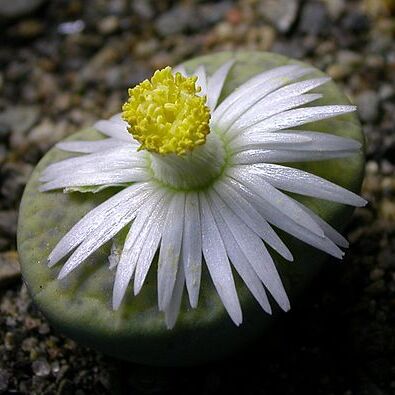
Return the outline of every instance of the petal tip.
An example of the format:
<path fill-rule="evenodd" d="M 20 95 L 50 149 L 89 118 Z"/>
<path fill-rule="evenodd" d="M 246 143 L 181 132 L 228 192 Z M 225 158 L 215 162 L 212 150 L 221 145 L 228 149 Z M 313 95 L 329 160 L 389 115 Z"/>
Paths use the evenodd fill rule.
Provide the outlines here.
<path fill-rule="evenodd" d="M 359 203 L 360 204 L 356 207 L 364 207 L 370 202 L 362 197 L 358 197 L 360 198 Z"/>
<path fill-rule="evenodd" d="M 122 297 L 116 292 L 114 290 L 112 301 L 112 308 L 114 311 L 118 310 L 120 306 L 122 301 Z"/>
<path fill-rule="evenodd" d="M 57 262 L 52 259 L 49 257 L 47 259 L 47 266 L 50 268 L 54 266 Z"/>
<path fill-rule="evenodd" d="M 57 277 L 58 280 L 61 280 L 65 278 L 68 274 L 68 272 L 62 268 L 62 269 L 59 273 Z"/>

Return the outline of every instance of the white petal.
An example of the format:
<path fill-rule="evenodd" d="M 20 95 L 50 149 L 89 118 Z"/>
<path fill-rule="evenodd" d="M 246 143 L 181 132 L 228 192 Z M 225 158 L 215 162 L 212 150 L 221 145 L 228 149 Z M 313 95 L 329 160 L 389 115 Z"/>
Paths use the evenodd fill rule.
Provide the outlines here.
<path fill-rule="evenodd" d="M 233 141 L 231 146 L 233 151 L 237 152 L 247 149 L 260 149 L 264 150 L 277 149 L 282 150 L 317 151 L 321 152 L 332 151 L 344 151 L 359 150 L 361 147 L 361 143 L 353 139 L 341 137 L 327 133 L 295 130 L 281 130 L 281 131 L 270 133 L 259 133 L 247 135 L 242 135 Z"/>
<path fill-rule="evenodd" d="M 289 310 L 290 306 L 289 301 L 274 263 L 270 255 L 261 240 L 229 210 L 225 204 L 219 198 L 211 197 L 217 209 L 214 215 L 216 219 L 221 216 L 226 226 L 223 225 L 221 234 L 225 243 L 226 248 L 234 266 L 249 287 L 249 284 L 244 277 L 248 273 L 245 267 L 239 259 L 243 256 L 247 261 L 248 266 L 251 265 L 255 272 L 279 305 L 284 310 Z M 239 254 L 234 255 L 237 245 L 239 248 Z"/>
<path fill-rule="evenodd" d="M 356 110 L 356 106 L 346 105 L 329 105 L 327 106 L 320 106 L 301 108 L 289 110 L 273 116 L 243 131 L 248 134 L 269 132 L 279 130 L 325 119 L 352 112 Z"/>
<path fill-rule="evenodd" d="M 81 159 L 81 161 L 71 162 L 66 162 L 67 160 L 53 164 L 55 167 L 48 167 L 42 174 L 39 180 L 42 182 L 54 181 L 60 178 L 70 177 L 75 175 L 103 173 L 119 170 L 130 170 L 143 169 L 147 170 L 147 162 L 141 158 L 131 155 L 127 158 L 119 157 L 112 158 L 109 156 L 104 156 L 102 160 L 96 160 L 84 161 L 88 155 L 86 157 L 74 158 L 72 159 Z"/>
<path fill-rule="evenodd" d="M 246 135 L 241 135 L 240 138 L 233 140 L 230 146 L 233 152 L 238 152 L 246 150 L 259 149 L 265 150 L 272 149 L 294 149 L 295 146 L 302 148 L 313 140 L 308 136 L 301 135 L 297 133 L 285 133 L 280 131 L 275 133 L 270 133 Z"/>
<path fill-rule="evenodd" d="M 146 165 L 146 161 L 136 157 L 132 156 L 125 159 L 121 157 L 114 159 L 107 157 L 100 161 L 94 161 L 78 163 L 62 163 L 60 162 L 53 164 L 58 166 L 52 168 L 48 167 L 42 174 L 39 180 L 43 182 L 55 181 L 62 178 L 70 178 L 78 175 L 89 174 L 106 173 L 116 171 L 124 171 L 136 170 L 138 169 L 147 171 Z"/>
<path fill-rule="evenodd" d="M 116 244 L 114 240 L 113 241 L 111 247 L 110 254 L 108 257 L 109 269 L 112 270 L 118 265 L 121 253 L 121 252 L 118 245 Z"/>
<path fill-rule="evenodd" d="M 163 223 L 163 218 L 164 206 L 166 202 L 164 198 L 164 192 L 159 190 L 142 203 L 140 207 L 137 215 L 127 235 L 119 263 L 118 263 L 113 290 L 113 309 L 118 309 L 121 303 L 132 276 L 135 270 L 140 257 L 145 261 L 140 261 L 142 264 L 147 266 L 147 272 L 157 249 L 161 235 L 158 231 Z M 140 273 L 138 282 L 142 284 L 144 280 Z"/>
<path fill-rule="evenodd" d="M 94 153 L 86 155 L 69 158 L 49 165 L 42 173 L 40 181 L 47 181 L 55 179 L 64 174 L 70 172 L 74 173 L 86 168 L 96 171 L 105 171 L 114 169 L 140 167 L 146 167 L 146 155 L 142 152 L 138 152 L 132 147 L 128 145 L 121 146 L 123 147 L 110 148 L 103 153 Z"/>
<path fill-rule="evenodd" d="M 206 74 L 205 70 L 203 66 L 199 66 L 194 72 L 193 75 L 197 76 L 198 78 L 196 82 L 196 85 L 202 88 L 199 94 L 200 96 L 204 96 L 207 95 L 207 81 Z"/>
<path fill-rule="evenodd" d="M 178 71 L 181 75 L 185 76 L 188 76 L 188 74 L 184 65 L 183 64 L 179 64 L 181 65 L 178 65 L 173 68 L 172 67 L 173 74 L 176 74 Z"/>
<path fill-rule="evenodd" d="M 126 204 L 130 205 L 129 202 L 133 202 L 133 206 L 138 207 L 151 192 L 151 188 L 145 183 L 133 185 L 119 192 L 89 212 L 79 221 L 72 228 L 58 243 L 49 255 L 48 260 L 49 266 L 53 266 L 82 242 L 87 237 L 112 216 L 114 212 L 118 210 L 118 207 Z"/>
<path fill-rule="evenodd" d="M 339 246 L 344 248 L 348 248 L 349 244 L 347 240 L 338 232 L 330 225 L 320 217 L 311 210 L 305 206 L 299 203 L 298 203 L 303 210 L 311 216 L 314 220 L 323 230 L 326 237 L 327 237 L 333 242 Z"/>
<path fill-rule="evenodd" d="M 179 268 L 177 272 L 177 275 L 174 287 L 173 294 L 167 307 L 164 312 L 165 312 L 165 318 L 166 324 L 168 329 L 172 329 L 176 322 L 179 313 L 185 281 L 185 278 L 183 265 L 179 265 Z"/>
<path fill-rule="evenodd" d="M 297 135 L 305 137 L 311 139 L 311 143 L 307 144 L 303 147 L 301 146 L 297 146 L 293 149 L 307 150 L 328 151 L 342 151 L 340 150 L 348 151 L 357 150 L 361 149 L 362 144 L 359 141 L 349 138 L 333 135 L 329 133 L 309 131 L 291 130 L 282 130 L 283 134 Z"/>
<path fill-rule="evenodd" d="M 293 80 L 306 74 L 311 70 L 306 68 L 300 68 L 299 70 L 286 73 L 279 77 L 263 82 L 247 92 L 233 105 L 228 108 L 220 118 L 217 118 L 215 110 L 213 114 L 213 123 L 217 128 L 223 132 L 226 132 L 240 116 L 261 100 L 267 95 L 278 88 L 287 84 Z"/>
<path fill-rule="evenodd" d="M 260 280 L 248 261 L 247 260 L 222 217 L 218 212 L 214 212 L 215 219 L 226 249 L 226 251 L 233 265 L 248 288 L 265 312 L 271 314 L 271 308 L 264 288 Z"/>
<path fill-rule="evenodd" d="M 234 189 L 225 181 L 214 184 L 214 188 L 231 210 L 248 226 L 261 238 L 282 256 L 289 261 L 293 261 L 292 254 L 276 233 L 268 223 L 250 203 L 245 199 Z"/>
<path fill-rule="evenodd" d="M 120 140 L 112 138 L 100 140 L 94 141 L 71 141 L 61 142 L 55 145 L 56 147 L 64 151 L 72 152 L 85 153 L 91 153 L 103 151 L 109 149 L 116 147 L 123 146 L 124 142 Z"/>
<path fill-rule="evenodd" d="M 122 119 L 122 113 L 118 113 L 114 115 L 108 119 L 113 122 L 115 122 L 119 124 L 124 125 L 124 127 L 127 127 L 127 122 Z"/>
<path fill-rule="evenodd" d="M 359 207 L 366 205 L 367 201 L 350 191 L 324 179 L 307 172 L 297 169 L 274 164 L 261 163 L 247 167 L 254 173 L 262 177 L 276 188 L 286 191 L 336 202 Z"/>
<path fill-rule="evenodd" d="M 134 282 L 134 294 L 137 295 L 141 290 L 156 252 L 158 249 L 165 222 L 169 200 L 167 195 L 163 200 L 162 204 L 158 204 L 158 207 L 154 209 L 152 214 L 149 218 L 145 227 L 147 229 L 146 234 L 142 230 L 139 237 L 142 241 L 141 252 L 137 261 Z"/>
<path fill-rule="evenodd" d="M 227 110 L 242 98 L 250 93 L 252 89 L 255 89 L 259 86 L 268 81 L 272 79 L 280 78 L 286 75 L 290 75 L 291 78 L 298 74 L 301 70 L 301 66 L 297 65 L 285 65 L 266 71 L 251 78 L 236 89 L 219 105 L 213 114 L 213 121 L 216 122 L 222 117 Z"/>
<path fill-rule="evenodd" d="M 234 122 L 228 133 L 232 136 L 237 136 L 245 129 L 263 121 L 265 119 L 276 114 L 282 113 L 287 110 L 295 108 L 319 99 L 323 96 L 320 94 L 306 94 L 298 96 L 292 97 L 279 100 L 274 103 L 265 101 L 265 103 L 263 104 L 258 103 L 245 112 L 241 117 Z"/>
<path fill-rule="evenodd" d="M 202 239 L 202 243 L 203 253 L 207 266 L 215 287 L 223 303 L 225 308 L 235 324 L 238 325 L 242 322 L 242 313 L 239 300 L 237 294 L 233 276 L 223 241 L 219 232 L 211 211 L 209 204 L 203 192 L 199 192 L 199 199 L 201 211 Z"/>
<path fill-rule="evenodd" d="M 181 192 L 175 193 L 169 206 L 165 222 L 162 233 L 162 238 L 159 256 L 158 267 L 158 302 L 159 310 L 164 310 L 168 306 L 171 297 L 173 293 L 173 289 L 179 264 L 180 254 L 182 242 L 184 216 L 185 194 Z"/>
<path fill-rule="evenodd" d="M 268 182 L 267 182 L 250 171 L 248 167 L 241 168 L 231 168 L 227 174 L 240 183 L 245 185 L 262 200 L 261 207 L 265 211 L 266 215 L 264 217 L 270 222 L 279 227 L 280 223 L 286 223 L 291 222 L 307 229 L 318 236 L 323 237 L 324 235 L 322 230 L 306 213 L 302 211 L 292 198 L 279 191 Z"/>
<path fill-rule="evenodd" d="M 112 171 L 97 173 L 86 173 L 84 172 L 68 173 L 61 175 L 57 178 L 42 185 L 38 188 L 41 192 L 63 188 L 82 186 L 91 186 L 122 183 L 144 181 L 149 179 L 150 177 L 145 169 L 137 168 L 133 169 L 120 169 Z"/>
<path fill-rule="evenodd" d="M 201 275 L 202 250 L 201 231 L 198 196 L 196 192 L 191 192 L 186 195 L 184 219 L 184 226 L 182 250 L 182 259 L 184 267 L 186 282 L 190 303 L 193 308 L 197 308 L 200 287 Z"/>
<path fill-rule="evenodd" d="M 136 204 L 137 199 L 132 203 L 130 200 L 122 201 L 122 204 L 118 205 L 117 209 L 112 211 L 112 215 L 108 216 L 104 222 L 102 222 L 100 226 L 90 233 L 78 247 L 66 262 L 59 273 L 58 278 L 61 279 L 68 275 L 73 270 L 77 267 L 89 256 L 113 237 L 125 226 L 132 221 L 136 214 L 138 207 Z"/>
<path fill-rule="evenodd" d="M 290 84 L 278 89 L 274 92 L 266 97 L 267 101 L 273 102 L 279 100 L 296 96 L 301 95 L 313 89 L 326 83 L 332 79 L 329 77 L 319 77 L 321 78 L 316 78 L 302 81 Z"/>
<path fill-rule="evenodd" d="M 127 127 L 127 123 L 123 121 L 109 120 L 101 120 L 96 122 L 94 126 L 99 132 L 113 138 L 124 141 L 132 143 L 136 141 L 132 138 L 132 135 L 128 132 Z"/>
<path fill-rule="evenodd" d="M 225 81 L 230 69 L 233 65 L 235 61 L 231 60 L 222 65 L 208 80 L 208 100 L 207 104 L 210 109 L 214 110 L 216 106 L 222 90 Z"/>
<path fill-rule="evenodd" d="M 324 235 L 320 236 L 314 233 L 308 228 L 302 226 L 298 223 L 289 219 L 287 216 L 282 215 L 281 211 L 273 212 L 276 210 L 268 210 L 267 202 L 260 198 L 254 189 L 250 190 L 241 184 L 232 181 L 232 186 L 242 194 L 265 218 L 269 222 L 300 240 L 317 248 L 337 258 L 341 259 L 344 254 L 335 244 Z"/>
<path fill-rule="evenodd" d="M 301 162 L 321 160 L 336 159 L 343 158 L 355 155 L 355 151 L 346 151 L 346 150 L 322 152 L 296 150 L 280 150 L 276 149 L 272 150 L 257 149 L 255 150 L 246 150 L 235 154 L 232 158 L 233 165 L 243 165 L 261 163 L 276 163 L 297 162 Z"/>

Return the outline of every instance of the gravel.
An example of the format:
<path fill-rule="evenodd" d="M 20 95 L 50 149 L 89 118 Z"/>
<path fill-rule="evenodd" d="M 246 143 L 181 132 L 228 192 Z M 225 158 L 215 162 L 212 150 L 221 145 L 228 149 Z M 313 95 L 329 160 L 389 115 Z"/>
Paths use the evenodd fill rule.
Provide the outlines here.
<path fill-rule="evenodd" d="M 7 0 L 0 0 L 0 17 L 8 19 L 17 18 L 28 14 L 37 10 L 46 0 L 15 0 L 11 1 Z"/>
<path fill-rule="evenodd" d="M 299 27 L 300 31 L 307 34 L 314 35 L 319 35 L 324 34 L 328 32 L 328 27 L 330 23 L 330 19 L 328 17 L 328 11 L 324 4 L 320 2 L 310 2 L 304 6 L 301 15 Z"/>
<path fill-rule="evenodd" d="M 368 90 L 361 93 L 356 97 L 356 103 L 358 107 L 359 115 L 362 120 L 366 122 L 373 122 L 378 118 L 379 114 L 379 98 L 377 92 L 372 90 Z"/>
<path fill-rule="evenodd" d="M 394 26 L 395 8 L 392 1 L 338 0 L 273 1 L 269 0 L 210 1 L 94 0 L 89 2 L 56 0 L 52 1 L 0 1 L 0 23 L 2 27 L 2 45 L 0 49 L 0 378 L 0 394 L 170 394 L 180 393 L 201 394 L 224 393 L 332 395 L 390 395 L 395 393 L 395 126 L 395 33 Z M 370 202 L 366 208 L 358 209 L 346 231 L 351 245 L 342 264 L 328 264 L 319 280 L 280 322 L 269 342 L 264 339 L 243 352 L 212 364 L 191 368 L 152 368 L 116 361 L 80 346 L 53 330 L 34 306 L 22 282 L 17 262 L 15 235 L 16 215 L 22 191 L 35 164 L 55 142 L 100 118 L 105 118 L 119 111 L 128 87 L 149 76 L 155 68 L 176 64 L 192 56 L 228 49 L 270 50 L 304 60 L 329 73 L 358 107 L 367 141 L 367 163 L 363 194 Z"/>
<path fill-rule="evenodd" d="M 295 21 L 298 13 L 299 7 L 299 1 L 295 0 L 265 0 L 260 2 L 258 9 L 258 11 L 262 17 L 270 22 L 279 32 L 284 33 L 288 32 Z"/>

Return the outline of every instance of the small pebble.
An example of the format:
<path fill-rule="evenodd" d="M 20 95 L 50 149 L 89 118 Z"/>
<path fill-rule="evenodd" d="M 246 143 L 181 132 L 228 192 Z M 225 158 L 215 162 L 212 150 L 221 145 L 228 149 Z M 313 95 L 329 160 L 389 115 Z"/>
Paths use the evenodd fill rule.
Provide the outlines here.
<path fill-rule="evenodd" d="M 0 17 L 12 19 L 16 19 L 29 14 L 33 12 L 38 9 L 41 5 L 45 3 L 45 0 L 16 0 L 12 1 L 2 0 L 0 2 Z"/>
<path fill-rule="evenodd" d="M 114 33 L 119 27 L 119 19 L 115 16 L 108 16 L 100 21 L 98 25 L 98 30 L 99 28 L 100 33 L 105 34 L 105 35 Z"/>
<path fill-rule="evenodd" d="M 338 20 L 341 15 L 345 12 L 346 8 L 346 0 L 324 0 L 326 6 L 329 14 L 332 20 Z"/>
<path fill-rule="evenodd" d="M 6 332 L 4 338 L 4 343 L 6 350 L 11 350 L 13 349 L 15 344 L 15 340 L 13 332 Z"/>
<path fill-rule="evenodd" d="M 380 213 L 383 219 L 390 221 L 395 221 L 395 201 L 393 201 L 388 199 L 384 199 L 381 201 L 380 208 Z"/>
<path fill-rule="evenodd" d="M 14 283 L 20 279 L 21 275 L 20 267 L 18 259 L 17 251 L 9 251 L 7 252 L 0 253 L 0 289 L 3 289 Z"/>
<path fill-rule="evenodd" d="M 318 35 L 326 32 L 328 28 L 330 23 L 325 5 L 319 2 L 310 2 L 305 4 L 302 10 L 299 24 L 299 28 L 301 32 L 313 35 Z"/>
<path fill-rule="evenodd" d="M 296 0 L 261 0 L 259 6 L 258 10 L 263 18 L 267 19 L 278 31 L 284 33 L 289 31 L 296 18 L 298 12 L 299 6 L 299 2 Z"/>
<path fill-rule="evenodd" d="M 8 237 L 13 238 L 16 236 L 17 224 L 17 219 L 18 215 L 16 210 L 1 210 L 0 213 L 0 234 L 1 234 Z"/>
<path fill-rule="evenodd" d="M 377 93 L 372 90 L 368 90 L 370 91 L 365 91 L 359 94 L 356 98 L 356 102 L 358 110 L 359 115 L 363 121 L 369 122 L 373 122 L 378 118 L 379 114 L 379 99 Z"/>
<path fill-rule="evenodd" d="M 4 369 L 0 369 L 0 391 L 2 392 L 7 390 L 10 377 L 10 374 L 5 370 Z"/>
<path fill-rule="evenodd" d="M 47 360 L 43 358 L 40 358 L 32 363 L 32 369 L 35 375 L 39 376 L 40 377 L 44 377 L 49 375 L 51 371 L 51 368 Z"/>
<path fill-rule="evenodd" d="M 13 106 L 5 111 L 0 113 L 0 124 L 5 125 L 11 130 L 13 134 L 21 135 L 26 133 L 37 121 L 39 117 L 39 111 L 38 107 L 34 106 Z"/>
<path fill-rule="evenodd" d="M 370 278 L 372 281 L 376 281 L 382 278 L 383 277 L 385 272 L 382 269 L 376 268 L 370 272 Z"/>
<path fill-rule="evenodd" d="M 18 36 L 24 39 L 33 39 L 45 32 L 45 25 L 40 20 L 34 19 L 27 19 L 29 20 L 24 20 L 20 22 L 16 25 L 10 28 L 10 33 L 14 36 Z"/>

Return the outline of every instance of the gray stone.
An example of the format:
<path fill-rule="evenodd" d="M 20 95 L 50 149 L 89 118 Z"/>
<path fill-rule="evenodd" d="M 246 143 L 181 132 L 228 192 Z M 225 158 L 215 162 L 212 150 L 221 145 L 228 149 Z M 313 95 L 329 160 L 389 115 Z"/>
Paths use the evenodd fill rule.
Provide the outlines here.
<path fill-rule="evenodd" d="M 55 124 L 48 119 L 43 119 L 43 121 L 33 128 L 27 136 L 28 142 L 42 149 L 42 150 L 47 149 L 52 145 L 61 139 L 66 135 L 67 124 L 65 121 L 61 121 Z"/>
<path fill-rule="evenodd" d="M 359 115 L 363 121 L 368 122 L 373 122 L 378 118 L 379 114 L 379 100 L 378 96 L 376 92 L 372 90 L 368 90 L 359 94 L 356 99 L 356 103 L 358 108 Z"/>
<path fill-rule="evenodd" d="M 175 7 L 164 13 L 156 20 L 155 25 L 157 32 L 163 36 L 179 33 L 183 31 L 192 23 L 195 16 L 196 18 L 194 8 L 188 5 L 180 5 Z"/>
<path fill-rule="evenodd" d="M 363 56 L 359 53 L 348 50 L 340 50 L 337 54 L 337 59 L 339 63 L 347 67 L 354 68 L 359 66 L 363 64 L 364 60 Z"/>
<path fill-rule="evenodd" d="M 119 20 L 116 16 L 112 15 L 110 15 L 101 20 L 98 24 L 98 28 L 99 32 L 105 35 L 114 33 L 119 27 Z"/>
<path fill-rule="evenodd" d="M 18 259 L 18 255 L 16 251 L 8 251 L 0 254 L 0 289 L 1 289 L 19 280 L 21 275 L 20 267 Z"/>
<path fill-rule="evenodd" d="M 10 243 L 10 242 L 9 238 L 0 237 L 0 251 L 4 251 L 5 250 L 9 247 Z"/>
<path fill-rule="evenodd" d="M 126 89 L 135 85 L 139 83 L 147 78 L 151 76 L 151 70 L 147 68 L 143 62 L 135 62 L 131 65 L 127 63 L 115 66 L 111 68 L 107 69 L 103 77 L 103 81 L 104 80 L 109 89 Z"/>
<path fill-rule="evenodd" d="M 342 20 L 342 24 L 345 29 L 355 34 L 356 33 L 361 33 L 365 31 L 369 28 L 369 21 L 368 16 L 358 11 L 354 11 L 346 15 Z"/>
<path fill-rule="evenodd" d="M 12 131 L 12 134 L 23 134 L 27 132 L 37 121 L 39 117 L 39 109 L 35 106 L 15 106 L 9 108 L 5 111 L 0 114 L 0 125 L 4 125 L 2 126 L 8 128 Z"/>
<path fill-rule="evenodd" d="M 4 369 L 0 369 L 0 391 L 2 392 L 7 390 L 10 377 L 10 374 L 6 371 Z"/>
<path fill-rule="evenodd" d="M 68 35 L 81 33 L 85 28 L 85 24 L 84 21 L 80 20 L 70 22 L 66 22 L 59 24 L 58 28 L 58 32 L 61 34 Z"/>
<path fill-rule="evenodd" d="M 163 36 L 166 36 L 180 33 L 187 30 L 194 31 L 210 26 L 223 20 L 232 5 L 229 1 L 223 1 L 215 4 L 205 4 L 199 5 L 187 4 L 177 5 L 161 15 L 155 22 L 155 27 L 158 33 Z"/>
<path fill-rule="evenodd" d="M 330 16 L 333 20 L 337 20 L 344 13 L 346 8 L 346 4 L 345 0 L 324 0 L 324 1 L 326 5 Z"/>
<path fill-rule="evenodd" d="M 20 199 L 22 193 L 25 185 L 32 171 L 32 166 L 29 164 L 21 162 L 8 162 L 3 165 L 1 169 L 2 183 L 0 190 L 0 192 L 3 196 L 2 201 L 2 205 L 6 208 L 15 207 L 16 202 Z"/>
<path fill-rule="evenodd" d="M 7 150 L 6 146 L 4 144 L 0 144 L 0 164 L 4 162 L 7 156 L 8 151 Z M 0 137 L 1 139 L 1 135 L 0 133 Z"/>
<path fill-rule="evenodd" d="M 305 56 L 307 52 L 306 48 L 303 44 L 303 40 L 300 38 L 295 38 L 295 39 L 279 41 L 275 42 L 272 48 L 273 52 L 279 53 L 280 54 L 298 59 L 302 59 Z"/>
<path fill-rule="evenodd" d="M 9 34 L 15 37 L 19 37 L 23 39 L 32 39 L 37 37 L 41 35 L 45 30 L 45 25 L 42 20 L 38 19 L 23 19 L 9 29 Z"/>
<path fill-rule="evenodd" d="M 5 235 L 9 237 L 15 237 L 17 225 L 17 212 L 14 210 L 2 210 L 4 211 L 0 211 L 0 234 Z"/>
<path fill-rule="evenodd" d="M 32 369 L 35 374 L 36 375 L 40 377 L 44 377 L 49 375 L 51 371 L 51 368 L 48 362 L 45 358 L 40 358 L 33 362 L 32 367 Z"/>
<path fill-rule="evenodd" d="M 299 4 L 297 0 L 265 0 L 260 2 L 258 12 L 274 26 L 280 32 L 284 33 L 289 31 L 296 18 L 299 8 Z"/>
<path fill-rule="evenodd" d="M 154 16 L 155 12 L 154 13 L 153 5 L 151 0 L 134 0 L 132 4 L 132 8 L 135 13 L 140 17 L 144 18 L 145 19 L 150 19 Z"/>
<path fill-rule="evenodd" d="M 324 32 L 328 29 L 329 25 L 329 21 L 328 14 L 327 10 L 324 4 L 316 2 L 308 3 L 303 7 L 300 20 L 299 29 L 301 32 L 313 35 L 317 35 Z"/>
<path fill-rule="evenodd" d="M 393 85 L 389 83 L 385 83 L 387 84 L 383 84 L 379 89 L 379 90 L 378 94 L 381 100 L 386 100 L 394 98 L 395 94 L 395 89 Z"/>
<path fill-rule="evenodd" d="M 117 62 L 119 58 L 119 52 L 117 47 L 110 43 L 99 50 L 90 60 L 83 68 L 79 74 L 79 78 L 85 83 L 89 83 L 96 82 L 102 80 L 105 70 L 111 65 Z"/>
<path fill-rule="evenodd" d="M 17 18 L 28 14 L 33 12 L 41 6 L 46 0 L 0 0 L 0 17 L 7 18 Z"/>
<path fill-rule="evenodd" d="M 198 11 L 199 15 L 199 18 L 195 18 L 195 23 L 196 27 L 200 27 L 201 24 L 207 25 L 211 25 L 218 22 L 222 21 L 225 17 L 227 13 L 232 7 L 232 3 L 227 1 L 220 1 L 222 2 L 215 3 L 203 4 L 199 7 Z"/>

